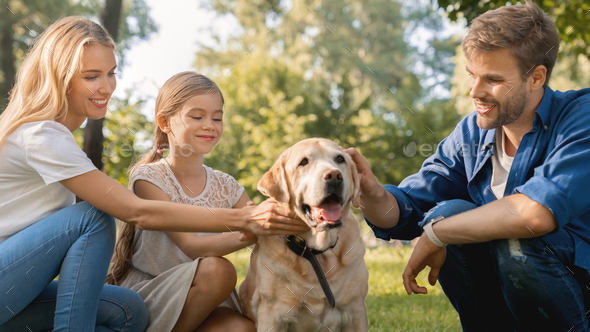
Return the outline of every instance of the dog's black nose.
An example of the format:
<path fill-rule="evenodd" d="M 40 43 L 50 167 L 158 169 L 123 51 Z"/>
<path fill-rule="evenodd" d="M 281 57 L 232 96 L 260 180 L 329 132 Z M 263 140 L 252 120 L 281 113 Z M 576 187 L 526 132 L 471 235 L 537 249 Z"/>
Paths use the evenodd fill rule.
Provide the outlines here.
<path fill-rule="evenodd" d="M 341 184 L 342 182 L 342 174 L 339 170 L 335 169 L 331 170 L 330 170 L 325 173 L 324 172 L 323 178 L 329 186 L 337 186 Z"/>

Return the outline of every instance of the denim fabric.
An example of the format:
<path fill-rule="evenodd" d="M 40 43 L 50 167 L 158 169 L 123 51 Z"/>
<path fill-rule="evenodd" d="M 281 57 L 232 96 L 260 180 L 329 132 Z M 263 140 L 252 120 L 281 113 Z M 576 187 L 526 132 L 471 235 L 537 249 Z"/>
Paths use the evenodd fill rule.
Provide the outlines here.
<path fill-rule="evenodd" d="M 590 101 L 590 89 L 562 92 L 546 87 L 543 98 L 536 111 L 532 129 L 523 136 L 513 161 L 507 181 L 504 196 L 520 193 L 548 208 L 552 212 L 557 224 L 556 233 L 564 227 L 576 242 L 575 265 L 590 270 L 590 196 L 587 192 L 590 179 Z M 490 187 L 493 170 L 491 158 L 495 153 L 496 129 L 484 130 L 477 126 L 477 111 L 467 116 L 456 126 L 455 130 L 438 145 L 434 153 L 424 163 L 419 172 L 404 179 L 398 186 L 386 185 L 385 189 L 396 198 L 400 211 L 400 220 L 394 228 L 381 229 L 368 222 L 377 237 L 385 239 L 412 239 L 422 232 L 417 223 L 422 220 L 425 212 L 431 209 L 439 202 L 460 199 L 472 202 L 480 207 L 497 199 Z"/>
<path fill-rule="evenodd" d="M 112 285 L 105 285 L 99 298 L 95 328 L 96 332 L 124 331 L 127 332 L 143 332 L 148 322 L 148 314 L 143 299 L 135 292 L 126 288 Z M 14 317 L 0 327 L 0 331 L 36 331 L 52 331 L 53 327 L 58 285 L 58 281 L 52 281 L 42 292 L 37 298 Z"/>
<path fill-rule="evenodd" d="M 45 328 L 53 322 L 53 331 L 119 331 L 117 326 L 128 324 L 124 331 L 142 331 L 147 324 L 148 315 L 144 305 L 139 305 L 140 298 L 119 287 L 103 287 L 113 250 L 115 239 L 115 219 L 87 203 L 82 202 L 63 209 L 39 221 L 0 243 L 0 325 L 0 331 L 15 331 L 9 326 L 25 323 L 25 330 L 33 328 L 25 321 L 30 320 L 30 324 L 41 329 Z M 110 299 L 119 303 L 109 306 L 104 303 L 99 307 L 101 296 L 106 301 Z M 121 316 L 121 310 L 126 310 L 126 324 Z M 59 281 L 51 282 L 58 274 Z M 53 306 L 53 317 L 51 317 L 51 306 Z M 106 326 L 95 326 L 106 322 Z M 34 308 L 43 308 L 37 312 Z"/>
<path fill-rule="evenodd" d="M 500 240 L 474 244 L 452 245 L 447 246 L 447 257 L 439 275 L 439 281 L 446 295 L 459 314 L 464 331 L 590 331 L 586 313 L 590 302 L 590 279 L 586 270 L 573 265 L 575 250 L 574 242 L 567 230 L 561 230 L 536 238 Z M 447 217 L 476 208 L 475 204 L 461 200 L 453 200 L 440 203 L 426 214 L 422 224 L 440 216 Z"/>

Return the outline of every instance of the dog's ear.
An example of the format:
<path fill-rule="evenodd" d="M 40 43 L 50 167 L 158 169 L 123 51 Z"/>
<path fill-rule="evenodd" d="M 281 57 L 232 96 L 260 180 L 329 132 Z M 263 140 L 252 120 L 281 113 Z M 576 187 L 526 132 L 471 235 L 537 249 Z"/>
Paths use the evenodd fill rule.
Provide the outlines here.
<path fill-rule="evenodd" d="M 282 153 L 273 165 L 270 170 L 266 172 L 257 184 L 257 189 L 265 196 L 273 198 L 279 202 L 284 203 L 289 203 L 290 199 L 290 189 L 286 177 L 285 165 L 288 154 L 288 150 Z"/>
<path fill-rule="evenodd" d="M 352 197 L 352 205 L 356 208 L 360 208 L 360 196 L 361 192 L 360 183 L 360 179 L 359 175 L 357 171 L 356 165 L 348 153 L 344 153 L 345 159 L 348 165 L 351 176 L 353 181 L 352 180 L 351 190 L 353 194 Z"/>

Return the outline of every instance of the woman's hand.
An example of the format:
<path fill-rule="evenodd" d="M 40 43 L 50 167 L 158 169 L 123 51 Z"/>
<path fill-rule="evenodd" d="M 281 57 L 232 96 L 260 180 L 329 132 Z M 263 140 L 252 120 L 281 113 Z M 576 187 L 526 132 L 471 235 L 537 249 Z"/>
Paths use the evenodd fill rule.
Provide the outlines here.
<path fill-rule="evenodd" d="M 247 222 L 246 229 L 250 232 L 258 236 L 279 235 L 293 235 L 302 233 L 308 231 L 310 226 L 296 217 L 295 213 L 290 212 L 288 208 L 280 205 L 272 198 L 266 200 L 257 206 L 249 205 L 241 209 L 247 213 Z"/>

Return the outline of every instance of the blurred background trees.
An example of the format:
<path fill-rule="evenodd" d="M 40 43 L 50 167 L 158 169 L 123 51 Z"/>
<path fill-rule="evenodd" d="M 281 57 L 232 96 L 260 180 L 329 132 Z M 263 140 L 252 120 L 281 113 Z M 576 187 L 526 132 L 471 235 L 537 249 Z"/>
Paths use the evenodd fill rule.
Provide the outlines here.
<path fill-rule="evenodd" d="M 344 147 L 356 147 L 368 160 L 381 183 L 399 183 L 402 179 L 418 170 L 424 160 L 462 117 L 473 111 L 466 84 L 468 78 L 464 69 L 466 61 L 459 46 L 462 36 L 446 35 L 442 29 L 445 15 L 455 21 L 464 17 L 469 21 L 483 12 L 511 3 L 507 1 L 432 1 L 340 0 L 303 2 L 213 0 L 204 2 L 221 17 L 231 15 L 240 23 L 241 31 L 224 42 L 217 35 L 218 44 L 212 46 L 202 45 L 195 61 L 196 70 L 206 73 L 219 84 L 226 97 L 226 131 L 219 145 L 206 159 L 207 164 L 236 176 L 255 200 L 263 199 L 256 191 L 256 183 L 283 150 L 299 140 L 310 137 L 323 137 L 332 139 Z M 588 87 L 590 33 L 587 28 L 589 5 L 580 1 L 571 0 L 566 2 L 538 1 L 539 5 L 555 19 L 562 38 L 562 51 L 551 81 L 561 90 Z M 418 29 L 430 31 L 432 36 L 422 48 L 412 44 Z M 416 154 L 416 147 L 422 147 L 421 154 Z"/>
<path fill-rule="evenodd" d="M 367 158 L 380 182 L 397 184 L 406 176 L 417 171 L 424 160 L 462 117 L 472 111 L 472 103 L 468 96 L 464 57 L 460 47 L 462 29 L 455 29 L 459 34 L 450 32 L 447 17 L 464 25 L 482 12 L 512 3 L 507 1 L 401 0 L 307 0 L 299 2 L 271 0 L 202 0 L 198 5 L 210 9 L 220 20 L 232 18 L 240 27 L 227 38 L 212 27 L 209 32 L 215 43 L 200 43 L 194 64 L 195 70 L 204 73 L 218 83 L 225 97 L 225 132 L 219 144 L 205 160 L 208 165 L 235 176 L 257 203 L 263 198 L 256 192 L 256 183 L 283 150 L 300 140 L 310 137 L 326 137 L 345 147 L 356 147 Z M 118 43 L 119 72 L 125 69 L 125 52 L 138 41 L 147 39 L 158 31 L 145 0 L 25 0 L 0 0 L 0 112 L 4 107 L 18 67 L 32 41 L 55 20 L 66 15 L 83 15 L 103 24 Z M 73 133 L 95 163 L 112 177 L 125 184 L 129 165 L 139 154 L 151 148 L 152 125 L 143 114 L 154 112 L 143 108 L 145 103 L 130 89 L 123 98 L 113 98 L 103 123 L 91 123 Z M 588 27 L 590 4 L 581 0 L 534 0 L 555 19 L 562 41 L 561 50 L 550 86 L 562 90 L 588 88 L 590 31 Z"/>
<path fill-rule="evenodd" d="M 406 42 L 408 22 L 420 27 L 436 12 L 431 6 L 414 7 L 393 1 L 376 0 L 366 1 L 307 1 L 306 6 L 267 2 L 214 0 L 209 6 L 220 15 L 234 15 L 242 29 L 240 34 L 230 37 L 224 45 L 201 46 L 195 64 L 197 70 L 208 75 L 219 84 L 226 101 L 226 124 L 224 136 L 212 153 L 205 158 L 207 164 L 235 175 L 246 188 L 251 198 L 262 199 L 256 192 L 256 183 L 284 149 L 304 138 L 323 137 L 331 139 L 344 147 L 357 147 L 369 161 L 380 180 L 387 183 L 396 183 L 420 167 L 423 158 L 406 158 L 402 149 L 412 142 L 436 144 L 454 128 L 459 118 L 448 98 L 438 96 L 436 88 L 449 89 L 453 67 L 451 59 L 460 40 L 454 37 L 432 41 L 427 52 L 418 52 Z M 418 63 L 422 69 L 415 70 Z"/>
<path fill-rule="evenodd" d="M 81 1 L 59 0 L 0 0 L 0 65 L 0 112 L 4 109 L 7 103 L 7 95 L 13 85 L 17 69 L 36 37 L 54 22 L 60 18 L 68 16 L 84 16 L 99 22 L 105 25 L 113 37 L 117 40 L 119 61 L 119 67 L 124 67 L 125 57 L 125 52 L 135 42 L 149 38 L 157 29 L 149 14 L 149 9 L 144 0 L 93 0 Z"/>
<path fill-rule="evenodd" d="M 590 12 L 590 3 L 586 0 L 544 0 L 540 1 L 534 1 L 541 9 L 552 17 L 560 34 L 560 37 L 563 43 L 562 48 L 573 51 L 573 53 L 590 56 L 590 33 L 588 20 Z M 439 6 L 446 10 L 450 19 L 455 21 L 460 18 L 466 18 L 469 22 L 479 15 L 489 10 L 493 10 L 505 5 L 509 5 L 513 3 L 512 1 L 500 0 L 489 0 L 485 1 L 475 0 L 438 0 Z"/>

